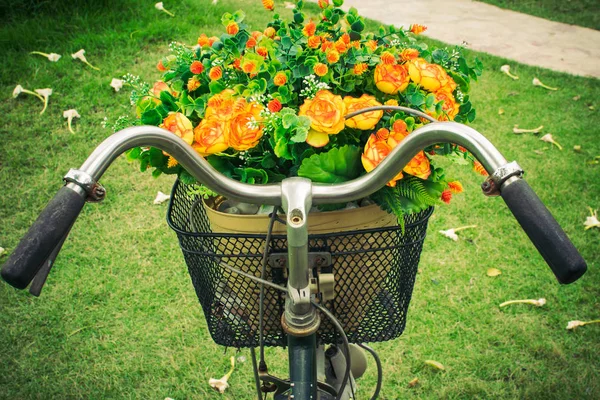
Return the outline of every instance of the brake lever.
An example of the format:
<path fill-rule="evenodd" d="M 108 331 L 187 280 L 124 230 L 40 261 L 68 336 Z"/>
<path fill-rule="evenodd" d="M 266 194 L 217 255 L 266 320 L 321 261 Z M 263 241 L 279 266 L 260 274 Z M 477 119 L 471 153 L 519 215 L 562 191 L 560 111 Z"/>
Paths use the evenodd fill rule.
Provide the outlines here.
<path fill-rule="evenodd" d="M 47 278 L 62 247 L 73 225 L 73 223 L 69 228 L 66 233 L 54 249 L 35 276 L 30 286 L 29 290 L 30 294 L 36 297 L 39 297 L 44 286 L 46 282 Z"/>

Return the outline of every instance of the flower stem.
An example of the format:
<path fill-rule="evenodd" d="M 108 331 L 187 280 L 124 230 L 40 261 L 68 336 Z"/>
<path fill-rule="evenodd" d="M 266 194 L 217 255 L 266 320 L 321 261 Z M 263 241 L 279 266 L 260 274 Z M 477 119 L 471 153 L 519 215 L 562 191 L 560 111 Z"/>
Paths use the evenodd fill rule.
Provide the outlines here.
<path fill-rule="evenodd" d="M 82 61 L 90 67 L 98 71 L 100 70 L 100 69 L 94 66 L 86 60 L 87 61 Z"/>
<path fill-rule="evenodd" d="M 167 10 L 163 8 L 162 11 L 169 15 L 169 16 L 174 17 L 175 17 L 175 15 Z"/>
<path fill-rule="evenodd" d="M 71 117 L 68 117 L 68 128 L 70 132 L 74 134 L 75 133 L 72 128 L 72 121 L 73 117 L 69 116 Z"/>
<path fill-rule="evenodd" d="M 41 112 L 40 111 L 40 115 L 44 113 L 48 105 L 48 97 L 45 97 L 44 100 L 44 106 Z"/>
<path fill-rule="evenodd" d="M 48 58 L 49 56 L 50 55 L 42 52 L 37 51 L 33 51 L 31 52 L 30 53 L 30 54 L 34 54 L 41 55 Z"/>
<path fill-rule="evenodd" d="M 470 226 L 465 226 L 457 228 L 452 229 L 455 231 L 453 232 L 455 232 L 466 229 L 473 228 L 477 227 L 477 225 L 468 225 Z"/>
<path fill-rule="evenodd" d="M 596 319 L 598 320 L 587 321 L 583 322 L 583 325 L 593 324 L 596 323 L 600 323 L 600 319 Z"/>
<path fill-rule="evenodd" d="M 510 300 L 512 301 L 507 301 L 503 303 L 500 304 L 499 307 L 502 307 L 513 304 L 517 304 L 521 303 L 526 304 L 530 304 L 537 305 L 539 301 L 535 300 Z"/>
<path fill-rule="evenodd" d="M 232 374 L 234 370 L 235 366 L 235 358 L 233 355 L 230 360 L 231 364 L 231 368 L 227 373 L 222 379 L 226 381 L 227 381 Z"/>
<path fill-rule="evenodd" d="M 23 88 L 22 92 L 25 93 L 33 95 L 40 99 L 43 102 L 45 102 L 45 100 L 42 96 L 35 92 L 24 89 Z"/>

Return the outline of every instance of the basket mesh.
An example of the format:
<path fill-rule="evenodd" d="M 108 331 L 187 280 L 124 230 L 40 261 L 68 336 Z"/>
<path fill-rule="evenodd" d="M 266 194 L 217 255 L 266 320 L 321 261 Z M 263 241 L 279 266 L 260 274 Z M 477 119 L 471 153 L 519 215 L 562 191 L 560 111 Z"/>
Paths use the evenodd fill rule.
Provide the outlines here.
<path fill-rule="evenodd" d="M 334 272 L 336 298 L 324 304 L 342 324 L 350 342 L 357 343 L 386 341 L 398 337 L 404 330 L 408 305 L 411 297 L 428 220 L 433 208 L 405 217 L 405 233 L 398 226 L 325 234 L 309 235 L 309 252 L 331 252 L 332 266 L 320 272 Z M 257 347 L 259 343 L 259 284 L 218 265 L 221 261 L 260 278 L 262 256 L 266 238 L 266 234 L 213 234 L 201 198 L 189 194 L 189 187 L 178 181 L 173 188 L 167 219 L 170 226 L 176 231 L 193 284 L 206 318 L 211 336 L 217 344 L 233 347 Z M 264 330 L 264 346 L 286 346 L 286 337 L 281 327 L 280 318 L 284 311 L 285 293 L 265 285 Z M 318 338 L 321 343 L 340 343 L 337 331 L 327 318 L 322 318 Z M 271 235 L 270 253 L 285 253 L 287 249 L 285 235 Z M 265 279 L 286 286 L 285 271 L 267 266 Z"/>

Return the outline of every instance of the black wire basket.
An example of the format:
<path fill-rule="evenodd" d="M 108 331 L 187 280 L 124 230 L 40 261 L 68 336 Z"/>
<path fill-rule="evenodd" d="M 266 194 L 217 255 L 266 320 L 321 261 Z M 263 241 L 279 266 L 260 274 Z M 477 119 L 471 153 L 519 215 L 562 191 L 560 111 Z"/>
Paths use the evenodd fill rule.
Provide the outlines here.
<path fill-rule="evenodd" d="M 405 231 L 396 226 L 322 234 L 309 234 L 309 252 L 330 252 L 332 264 L 321 273 L 333 272 L 335 278 L 335 298 L 324 303 L 341 323 L 350 342 L 357 343 L 387 341 L 400 336 L 405 327 L 408 306 L 411 298 L 428 220 L 433 212 L 432 207 L 420 213 L 405 216 Z M 199 195 L 190 194 L 191 187 L 177 181 L 173 188 L 167 218 L 169 225 L 176 231 L 193 284 L 206 318 L 211 337 L 218 344 L 236 348 L 259 347 L 259 302 L 260 284 L 218 265 L 222 262 L 260 278 L 266 234 L 245 234 L 213 233 L 204 203 Z M 286 346 L 286 337 L 280 323 L 284 308 L 285 293 L 264 285 L 264 302 L 263 329 L 265 346 Z M 341 341 L 335 328 L 327 318 L 322 318 L 318 335 L 319 343 L 337 343 Z M 286 286 L 286 273 L 284 269 L 267 267 L 264 279 Z M 270 253 L 286 253 L 286 235 L 273 234 L 269 245 Z"/>

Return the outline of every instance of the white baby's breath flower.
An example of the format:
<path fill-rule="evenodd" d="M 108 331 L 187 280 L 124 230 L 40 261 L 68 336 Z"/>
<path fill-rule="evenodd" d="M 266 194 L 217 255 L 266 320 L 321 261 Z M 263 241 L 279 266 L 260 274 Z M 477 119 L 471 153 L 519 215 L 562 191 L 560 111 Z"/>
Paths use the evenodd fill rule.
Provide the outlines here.
<path fill-rule="evenodd" d="M 81 61 L 90 67 L 96 70 L 98 70 L 100 69 L 94 66 L 90 63 L 87 60 L 84 54 L 85 54 L 85 50 L 83 49 L 81 49 L 75 53 L 71 54 L 71 55 L 73 59 L 77 59 Z"/>
<path fill-rule="evenodd" d="M 120 79 L 114 78 L 111 81 L 110 86 L 114 88 L 115 92 L 117 92 L 123 87 L 124 81 Z"/>
<path fill-rule="evenodd" d="M 160 11 L 164 12 L 172 17 L 174 17 L 174 14 L 170 12 L 164 8 L 163 2 L 159 2 L 155 4 L 155 8 Z"/>
<path fill-rule="evenodd" d="M 40 114 L 43 114 L 47 108 L 50 95 L 52 95 L 52 89 L 50 88 L 46 88 L 42 89 L 35 89 L 35 92 L 40 95 L 43 99 L 44 103 L 44 106 Z"/>
<path fill-rule="evenodd" d="M 230 359 L 231 367 L 227 374 L 226 374 L 220 379 L 209 378 L 209 385 L 214 389 L 220 393 L 224 393 L 227 388 L 229 387 L 228 380 L 233 372 L 235 367 L 235 357 L 232 356 Z"/>
<path fill-rule="evenodd" d="M 510 66 L 508 65 L 504 65 L 500 67 L 501 72 L 502 72 L 510 77 L 514 80 L 518 80 L 520 78 L 510 72 Z"/>
<path fill-rule="evenodd" d="M 596 227 L 596 228 L 600 228 L 600 222 L 598 219 L 597 210 L 593 210 L 591 209 L 593 208 L 589 207 L 588 208 L 590 212 L 590 216 L 586 217 L 586 221 L 584 222 L 585 230 L 587 230 Z"/>
<path fill-rule="evenodd" d="M 557 88 L 551 87 L 546 85 L 541 82 L 538 78 L 534 77 L 532 81 L 532 83 L 534 86 L 538 86 L 546 89 L 549 90 L 555 91 L 559 89 Z"/>
<path fill-rule="evenodd" d="M 518 124 L 513 127 L 513 133 L 517 134 L 528 133 L 534 133 L 536 134 L 541 132 L 544 127 L 543 125 L 533 129 L 524 129 L 518 128 Z"/>
<path fill-rule="evenodd" d="M 544 306 L 546 304 L 546 300 L 545 298 L 541 298 L 536 300 L 534 299 L 520 300 L 513 300 L 504 302 L 499 305 L 499 307 L 504 307 L 511 304 L 531 304 L 540 307 Z"/>
<path fill-rule="evenodd" d="M 34 51 L 29 54 L 35 54 L 40 55 L 46 57 L 49 61 L 53 62 L 57 62 L 61 57 L 62 56 L 56 53 L 49 53 L 49 54 L 41 52 L 35 51 Z"/>
<path fill-rule="evenodd" d="M 453 228 L 448 230 L 440 230 L 439 233 L 440 233 L 444 236 L 455 241 L 459 240 L 458 239 L 458 235 L 455 233 L 458 231 L 470 228 L 474 228 L 478 225 L 472 225 L 468 226 L 465 226 L 457 228 Z"/>
<path fill-rule="evenodd" d="M 167 195 L 159 191 L 157 194 L 156 198 L 154 199 L 153 204 L 157 205 L 161 204 L 166 201 L 170 199 L 170 195 Z"/>
<path fill-rule="evenodd" d="M 556 146 L 561 150 L 563 150 L 562 146 L 557 142 L 555 141 L 550 133 L 548 133 L 540 138 L 540 140 L 550 143 Z"/>
<path fill-rule="evenodd" d="M 63 112 L 63 118 L 66 118 L 68 121 L 68 128 L 71 133 L 75 133 L 72 128 L 72 120 L 75 118 L 80 118 L 80 116 L 76 110 L 74 109 L 70 109 Z"/>

